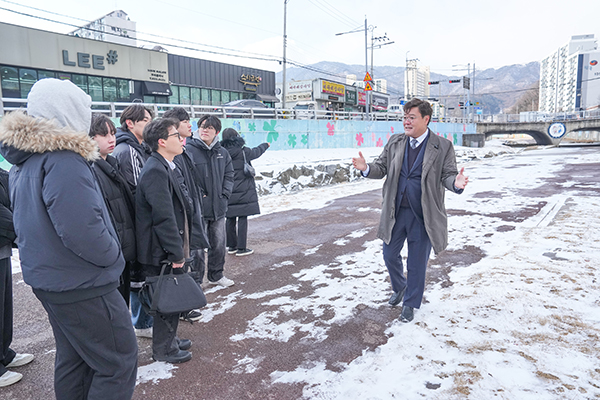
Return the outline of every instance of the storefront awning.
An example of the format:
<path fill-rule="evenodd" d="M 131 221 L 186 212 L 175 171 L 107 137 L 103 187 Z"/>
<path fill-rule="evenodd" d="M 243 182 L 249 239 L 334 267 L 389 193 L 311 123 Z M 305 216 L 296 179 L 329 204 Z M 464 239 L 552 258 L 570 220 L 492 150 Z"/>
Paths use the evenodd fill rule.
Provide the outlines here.
<path fill-rule="evenodd" d="M 168 83 L 154 82 L 150 82 L 146 81 L 148 82 L 143 82 L 143 95 L 152 95 L 171 96 L 172 92 Z"/>
<path fill-rule="evenodd" d="M 275 103 L 279 102 L 279 100 L 276 96 L 264 94 L 258 94 L 257 92 L 256 97 L 257 99 L 264 102 L 270 102 Z"/>

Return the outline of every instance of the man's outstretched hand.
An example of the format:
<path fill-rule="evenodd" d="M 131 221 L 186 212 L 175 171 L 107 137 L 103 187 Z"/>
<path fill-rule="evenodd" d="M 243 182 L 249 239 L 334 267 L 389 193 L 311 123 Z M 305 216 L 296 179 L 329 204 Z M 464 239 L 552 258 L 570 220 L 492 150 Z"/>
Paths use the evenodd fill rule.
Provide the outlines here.
<path fill-rule="evenodd" d="M 468 183 L 469 179 L 468 177 L 464 175 L 464 168 L 465 167 L 461 168 L 460 173 L 456 176 L 454 186 L 459 189 L 464 189 Z"/>
<path fill-rule="evenodd" d="M 361 171 L 365 171 L 367 168 L 367 164 L 365 159 L 361 152 L 359 150 L 359 157 L 355 158 L 352 158 L 353 167 Z"/>

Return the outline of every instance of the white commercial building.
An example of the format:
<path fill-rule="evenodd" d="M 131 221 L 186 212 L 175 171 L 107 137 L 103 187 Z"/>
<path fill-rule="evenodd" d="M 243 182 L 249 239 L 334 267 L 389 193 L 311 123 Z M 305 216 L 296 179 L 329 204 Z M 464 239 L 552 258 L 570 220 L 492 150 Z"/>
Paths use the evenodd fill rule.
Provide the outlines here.
<path fill-rule="evenodd" d="M 428 83 L 430 79 L 430 66 L 423 66 L 419 67 L 417 64 L 417 58 L 412 60 L 407 60 L 405 76 L 405 97 L 407 101 L 413 98 L 427 98 L 430 96 L 430 92 Z"/>
<path fill-rule="evenodd" d="M 597 48 L 597 41 L 593 34 L 572 36 L 569 43 L 561 47 L 555 52 L 541 61 L 540 68 L 540 80 L 539 111 L 551 113 L 562 112 L 571 112 L 598 108 L 600 104 L 600 53 Z"/>
<path fill-rule="evenodd" d="M 116 10 L 70 33 L 70 35 L 85 38 L 132 46 L 136 46 L 136 22 L 130 20 L 125 12 L 121 10 Z"/>

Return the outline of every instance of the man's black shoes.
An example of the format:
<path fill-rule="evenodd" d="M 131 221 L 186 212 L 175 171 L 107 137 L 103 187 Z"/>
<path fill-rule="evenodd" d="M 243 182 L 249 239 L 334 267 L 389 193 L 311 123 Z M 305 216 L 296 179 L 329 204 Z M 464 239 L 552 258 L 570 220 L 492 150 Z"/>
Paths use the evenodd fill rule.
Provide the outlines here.
<path fill-rule="evenodd" d="M 401 321 L 407 323 L 412 321 L 414 317 L 414 308 L 409 306 L 403 306 L 400 318 Z"/>
<path fill-rule="evenodd" d="M 188 350 L 190 349 L 192 345 L 192 341 L 188 339 L 178 339 L 178 346 L 180 350 Z"/>
<path fill-rule="evenodd" d="M 167 356 L 161 357 L 153 356 L 154 361 L 159 361 L 176 364 L 177 363 L 181 363 L 189 361 L 192 357 L 192 353 L 191 353 L 187 351 L 181 350 L 176 354 L 171 356 Z"/>
<path fill-rule="evenodd" d="M 394 292 L 390 298 L 388 302 L 391 306 L 395 306 L 399 304 L 403 300 L 404 294 L 406 290 L 406 286 L 399 292 Z"/>

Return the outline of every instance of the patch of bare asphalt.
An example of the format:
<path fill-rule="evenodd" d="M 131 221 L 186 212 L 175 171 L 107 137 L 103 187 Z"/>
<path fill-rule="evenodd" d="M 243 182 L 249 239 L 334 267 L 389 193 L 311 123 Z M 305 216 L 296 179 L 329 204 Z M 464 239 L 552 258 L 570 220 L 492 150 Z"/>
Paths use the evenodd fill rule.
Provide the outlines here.
<path fill-rule="evenodd" d="M 449 274 L 454 268 L 461 267 L 467 267 L 481 260 L 487 254 L 477 246 L 464 246 L 463 248 L 455 250 L 447 250 L 438 254 L 435 259 L 431 259 L 428 265 L 426 279 L 427 283 L 441 283 L 441 287 L 448 287 L 453 285 L 449 278 Z"/>
<path fill-rule="evenodd" d="M 495 217 L 507 222 L 513 222 L 520 223 L 533 216 L 537 215 L 539 212 L 547 203 L 546 201 L 539 201 L 539 202 L 527 205 L 517 210 L 506 211 L 502 211 L 494 213 L 480 213 L 466 210 L 448 209 L 446 213 L 450 216 L 464 216 L 479 215 L 489 217 Z"/>
<path fill-rule="evenodd" d="M 567 188 L 571 191 L 577 190 L 582 194 L 590 196 L 600 196 L 600 190 L 597 186 L 600 181 L 600 163 L 589 163 L 587 164 L 565 164 L 563 168 L 555 173 L 552 177 L 542 179 L 545 183 L 535 188 L 527 189 L 521 189 L 516 192 L 517 195 L 528 197 L 544 197 L 565 191 L 564 183 L 574 183 Z"/>

